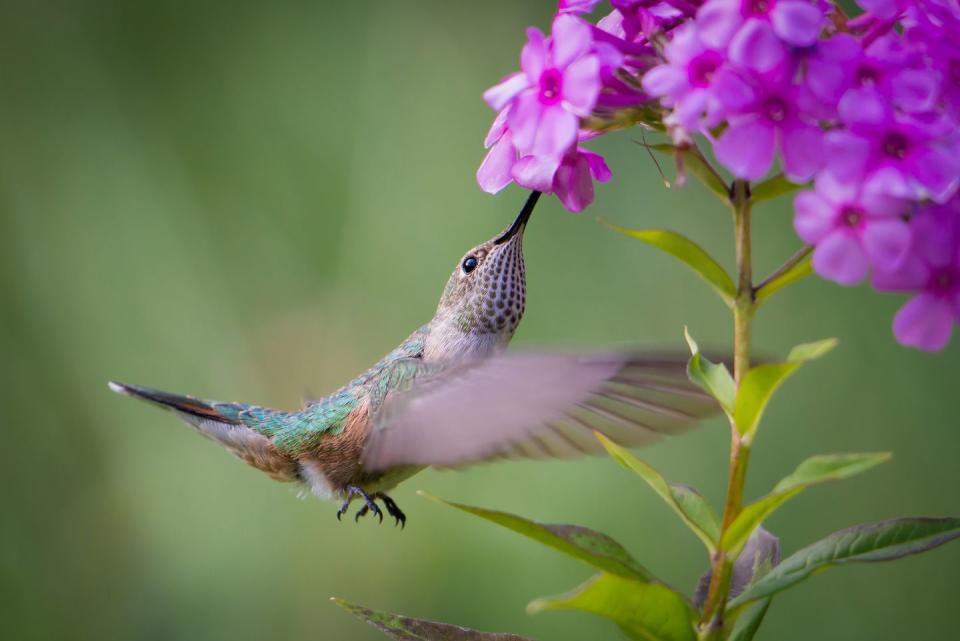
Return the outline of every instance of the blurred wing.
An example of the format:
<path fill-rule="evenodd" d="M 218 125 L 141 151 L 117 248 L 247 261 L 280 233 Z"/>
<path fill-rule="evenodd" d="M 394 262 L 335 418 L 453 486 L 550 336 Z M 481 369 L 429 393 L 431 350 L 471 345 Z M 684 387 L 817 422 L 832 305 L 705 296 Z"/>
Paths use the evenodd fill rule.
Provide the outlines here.
<path fill-rule="evenodd" d="M 545 354 L 511 354 L 452 369 L 403 391 L 387 397 L 366 446 L 363 465 L 374 472 L 402 465 L 460 466 L 501 458 L 563 458 L 604 452 L 592 431 L 597 430 L 620 444 L 631 447 L 647 444 L 664 434 L 674 434 L 719 410 L 715 401 L 686 379 L 686 357 L 635 353 L 591 355 Z"/>

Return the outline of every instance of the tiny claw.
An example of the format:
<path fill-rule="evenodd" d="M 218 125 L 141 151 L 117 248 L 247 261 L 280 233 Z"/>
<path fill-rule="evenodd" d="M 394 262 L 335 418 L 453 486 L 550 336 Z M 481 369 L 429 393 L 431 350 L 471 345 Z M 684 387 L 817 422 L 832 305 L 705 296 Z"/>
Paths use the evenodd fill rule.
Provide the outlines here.
<path fill-rule="evenodd" d="M 395 518 L 395 525 L 401 525 L 401 529 L 405 529 L 406 516 L 393 500 L 387 495 L 385 493 L 379 492 L 373 496 L 382 500 L 383 501 L 389 515 Z"/>
<path fill-rule="evenodd" d="M 348 508 L 350 503 L 350 499 L 345 500 L 336 513 L 336 517 L 338 521 L 341 521 L 341 516 L 346 512 Z"/>
<path fill-rule="evenodd" d="M 355 515 L 355 522 L 358 523 L 361 517 L 366 515 L 369 510 L 368 506 L 364 505 L 361 509 L 359 509 Z"/>

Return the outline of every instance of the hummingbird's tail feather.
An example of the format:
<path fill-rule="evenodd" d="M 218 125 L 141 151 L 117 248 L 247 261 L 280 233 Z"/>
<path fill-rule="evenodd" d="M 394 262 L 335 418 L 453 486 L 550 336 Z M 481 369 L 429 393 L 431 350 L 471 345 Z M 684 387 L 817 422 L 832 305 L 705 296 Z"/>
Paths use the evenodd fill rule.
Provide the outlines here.
<path fill-rule="evenodd" d="M 214 421 L 231 425 L 239 425 L 240 421 L 225 415 L 216 409 L 213 405 L 223 405 L 188 396 L 175 394 L 136 385 L 126 384 L 110 381 L 107 386 L 113 391 L 120 394 L 138 398 L 191 417 L 187 422 L 200 421 Z"/>
<path fill-rule="evenodd" d="M 141 386 L 111 382 L 107 383 L 111 390 L 117 393 L 141 399 L 171 411 L 203 435 L 225 446 L 231 453 L 252 466 L 265 472 L 276 480 L 287 481 L 299 480 L 299 466 L 296 461 L 280 452 L 267 437 L 252 427 L 246 414 L 249 409 L 258 413 L 280 413 L 273 410 L 267 410 L 239 403 L 223 403 L 174 394 Z"/>

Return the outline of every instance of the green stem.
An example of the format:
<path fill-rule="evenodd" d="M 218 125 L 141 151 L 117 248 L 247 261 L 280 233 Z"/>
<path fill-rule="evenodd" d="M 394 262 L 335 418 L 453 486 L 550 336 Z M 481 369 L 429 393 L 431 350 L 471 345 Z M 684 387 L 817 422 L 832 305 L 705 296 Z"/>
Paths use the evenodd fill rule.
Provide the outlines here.
<path fill-rule="evenodd" d="M 752 321 L 756 306 L 755 294 L 752 279 L 751 206 L 749 183 L 739 180 L 734 182 L 731 191 L 731 203 L 734 218 L 738 285 L 734 308 L 734 379 L 738 386 L 750 366 L 750 348 Z M 723 616 L 729 591 L 733 559 L 721 548 L 715 552 L 711 560 L 711 579 L 706 600 L 700 622 L 700 638 L 705 641 L 714 641 L 721 638 L 724 626 Z M 723 535 L 740 512 L 750 452 L 749 444 L 743 441 L 735 425 L 732 422 L 728 487 L 721 528 L 721 541 Z"/>

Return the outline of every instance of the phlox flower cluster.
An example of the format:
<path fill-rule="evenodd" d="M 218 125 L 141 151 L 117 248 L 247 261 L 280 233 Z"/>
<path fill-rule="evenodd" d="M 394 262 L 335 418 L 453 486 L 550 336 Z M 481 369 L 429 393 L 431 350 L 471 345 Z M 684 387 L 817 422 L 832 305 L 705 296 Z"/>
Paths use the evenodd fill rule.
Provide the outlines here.
<path fill-rule="evenodd" d="M 778 166 L 786 179 L 805 188 L 794 199 L 794 227 L 802 240 L 813 247 L 813 266 L 820 276 L 848 286 L 868 279 L 877 290 L 913 294 L 894 319 L 894 334 L 901 343 L 929 351 L 945 347 L 960 316 L 960 45 L 960 3 L 956 0 L 858 0 L 862 13 L 852 18 L 826 0 L 613 0 L 611 12 L 592 24 L 584 17 L 600 4 L 595 0 L 561 0 L 549 36 L 530 28 L 520 59 L 521 69 L 483 95 L 498 115 L 485 143 L 489 151 L 477 174 L 481 188 L 494 193 L 513 181 L 526 188 L 555 193 L 570 211 L 580 211 L 592 202 L 594 183 L 612 177 L 604 159 L 583 145 L 627 113 L 657 113 L 676 144 L 686 144 L 700 137 L 709 141 L 717 161 L 737 179 L 757 182 Z"/>

